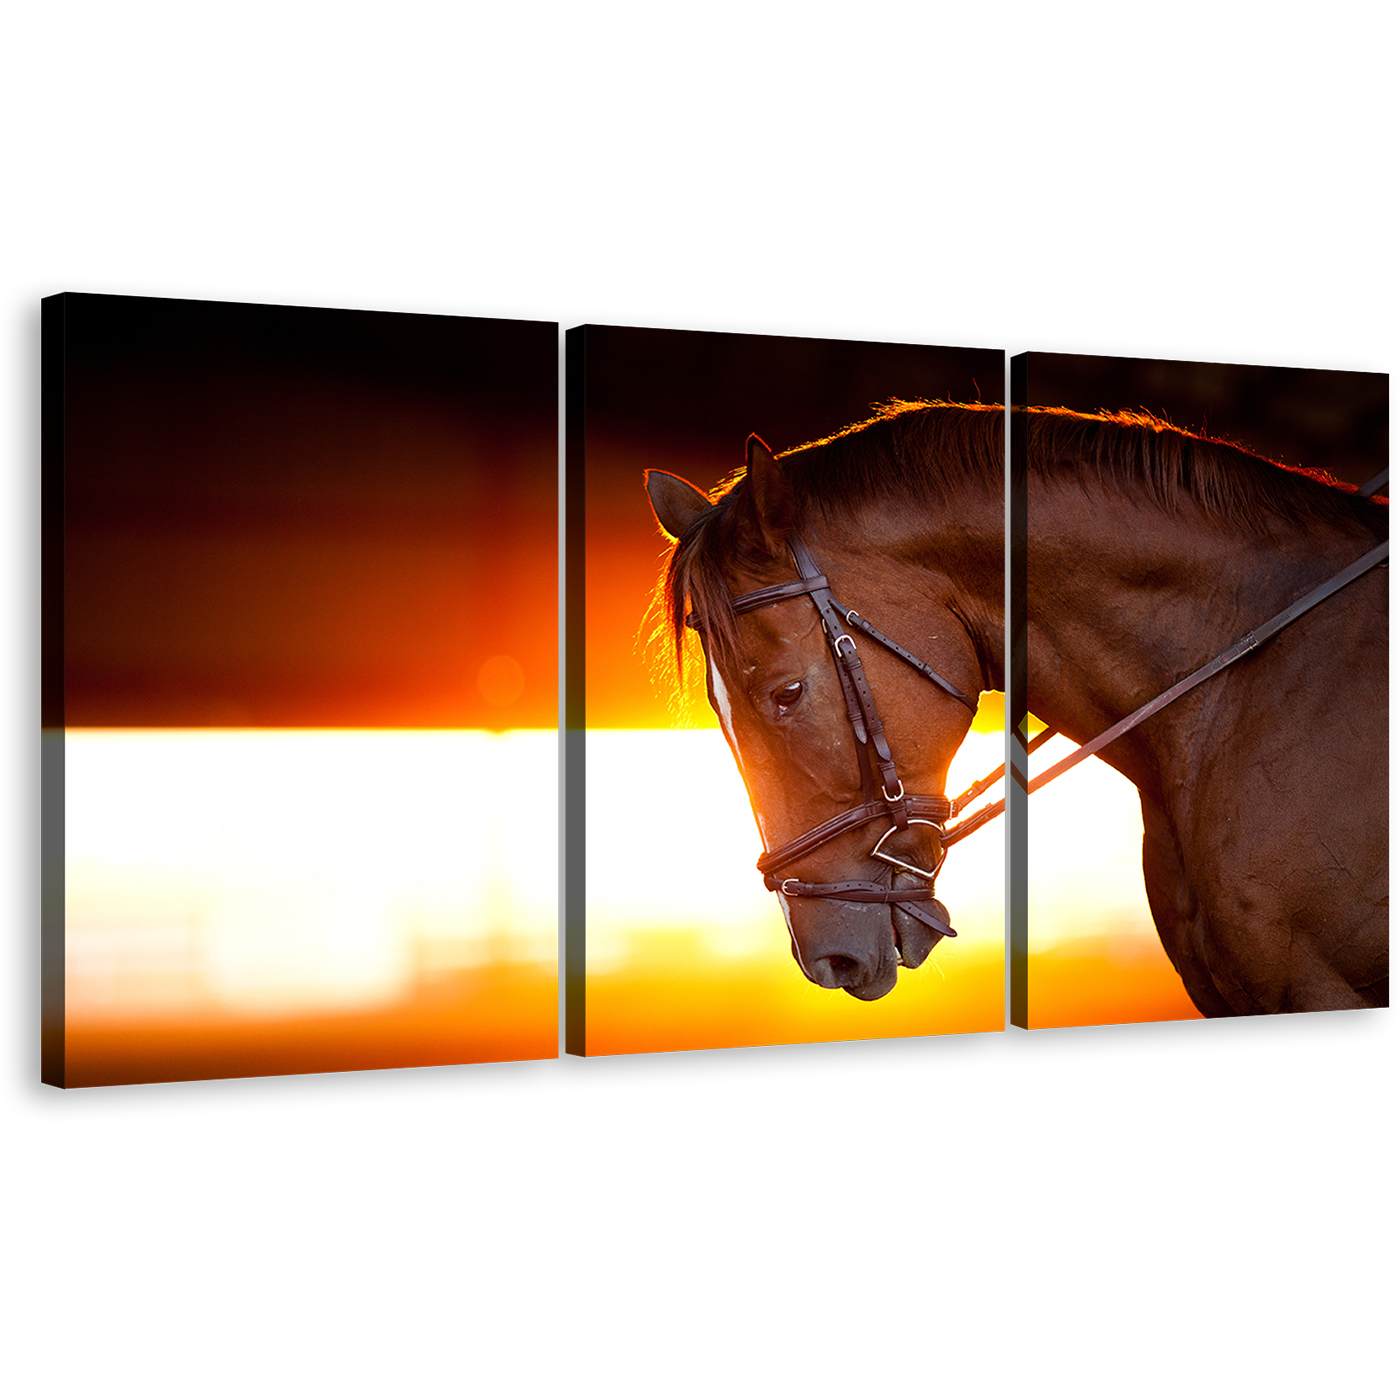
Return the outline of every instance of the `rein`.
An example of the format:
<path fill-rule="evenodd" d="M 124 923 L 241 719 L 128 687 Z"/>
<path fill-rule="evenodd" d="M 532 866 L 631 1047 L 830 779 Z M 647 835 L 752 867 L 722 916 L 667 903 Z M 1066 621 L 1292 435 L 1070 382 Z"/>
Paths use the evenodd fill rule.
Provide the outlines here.
<path fill-rule="evenodd" d="M 1387 540 L 1244 636 L 1220 654 L 1031 780 L 1025 789 L 1032 794 L 1134 728 L 1206 680 L 1244 657 L 1298 618 L 1387 558 L 1390 544 Z M 1006 810 L 1004 797 L 982 809 L 948 835 L 946 845 L 978 828 Z M 983 791 L 1005 773 L 1005 764 L 969 789 L 969 793 Z M 1039 733 L 1025 748 L 1028 755 L 1059 731 L 1049 728 Z"/>

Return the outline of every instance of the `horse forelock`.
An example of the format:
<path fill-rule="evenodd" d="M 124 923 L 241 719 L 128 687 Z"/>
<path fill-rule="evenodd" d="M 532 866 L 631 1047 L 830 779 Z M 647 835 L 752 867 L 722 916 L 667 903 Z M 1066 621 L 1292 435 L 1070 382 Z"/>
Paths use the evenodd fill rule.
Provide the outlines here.
<path fill-rule="evenodd" d="M 744 533 L 737 526 L 734 507 L 743 483 L 736 484 L 692 521 L 671 551 L 659 588 L 665 627 L 674 650 L 677 680 L 684 684 L 688 617 L 694 620 L 714 664 L 732 672 L 739 654 L 737 619 L 730 602 L 733 595 L 732 574 L 738 570 L 756 570 L 772 560 L 744 548 Z"/>

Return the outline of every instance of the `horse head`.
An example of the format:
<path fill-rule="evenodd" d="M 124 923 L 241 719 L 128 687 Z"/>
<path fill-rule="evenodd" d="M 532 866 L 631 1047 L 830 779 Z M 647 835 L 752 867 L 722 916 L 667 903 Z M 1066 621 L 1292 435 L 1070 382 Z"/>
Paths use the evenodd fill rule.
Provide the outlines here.
<path fill-rule="evenodd" d="M 894 987 L 899 966 L 918 967 L 949 928 L 947 911 L 931 895 L 941 859 L 947 767 L 968 729 L 985 670 L 977 648 L 957 612 L 949 583 L 900 552 L 889 509 L 841 514 L 806 508 L 783 466 L 758 437 L 749 438 L 746 472 L 714 502 L 689 483 L 665 472 L 648 472 L 647 489 L 657 520 L 675 544 L 667 571 L 668 607 L 678 648 L 687 621 L 704 646 L 708 697 L 744 779 L 766 850 L 760 868 L 782 904 L 795 959 L 809 980 L 867 1001 L 882 997 Z M 921 654 L 918 658 L 889 642 L 901 636 Z"/>

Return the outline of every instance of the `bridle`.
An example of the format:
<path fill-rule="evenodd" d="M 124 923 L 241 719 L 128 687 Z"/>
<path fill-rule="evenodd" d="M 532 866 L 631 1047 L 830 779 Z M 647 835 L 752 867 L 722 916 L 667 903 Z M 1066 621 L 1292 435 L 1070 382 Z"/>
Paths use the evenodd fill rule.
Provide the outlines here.
<path fill-rule="evenodd" d="M 817 609 L 835 665 L 857 747 L 864 802 L 811 829 L 774 850 L 764 852 L 757 864 L 767 888 L 788 898 L 823 899 L 894 905 L 928 927 L 938 938 L 956 936 L 945 907 L 935 899 L 933 885 L 950 845 L 983 821 L 982 814 L 950 830 L 945 824 L 996 778 L 989 778 L 951 802 L 947 796 L 906 794 L 851 631 L 856 631 L 875 641 L 974 713 L 978 704 L 924 662 L 834 598 L 827 580 L 801 539 L 794 535 L 787 543 L 800 578 L 739 595 L 729 601 L 736 616 L 806 595 Z M 927 888 L 893 889 L 872 881 L 808 882 L 776 873 L 848 832 L 882 819 L 891 823 L 869 852 L 870 857 L 928 881 Z M 931 827 L 939 850 L 932 870 L 925 870 L 882 850 L 887 839 L 915 824 Z M 700 631 L 700 624 L 692 613 L 686 625 Z"/>
<path fill-rule="evenodd" d="M 945 824 L 1005 774 L 1004 763 L 952 801 L 945 795 L 922 796 L 905 794 L 850 628 L 869 637 L 975 713 L 978 704 L 926 664 L 833 597 L 828 581 L 799 537 L 787 542 L 800 578 L 733 597 L 730 604 L 736 616 L 797 597 L 809 596 L 817 609 L 834 660 L 857 745 L 865 801 L 760 857 L 757 866 L 767 888 L 790 898 L 811 898 L 894 905 L 933 930 L 936 938 L 956 936 L 945 907 L 934 897 L 933 886 L 950 846 L 1005 811 L 1005 798 L 996 800 L 950 828 Z M 1280 630 L 1388 557 L 1386 541 L 1245 635 L 1220 654 L 1025 784 L 1032 793 L 1118 738 L 1195 687 L 1256 649 Z M 775 873 L 848 832 L 884 818 L 891 824 L 869 852 L 870 857 L 928 881 L 927 888 L 897 890 L 869 881 L 818 883 L 780 877 Z M 889 837 L 913 824 L 930 826 L 940 849 L 932 870 L 924 870 L 881 850 Z M 1047 728 L 1023 747 L 1028 755 L 1057 731 Z M 1360 490 L 1370 496 L 1387 477 L 1385 472 Z M 692 613 L 685 624 L 700 631 L 700 624 Z"/>

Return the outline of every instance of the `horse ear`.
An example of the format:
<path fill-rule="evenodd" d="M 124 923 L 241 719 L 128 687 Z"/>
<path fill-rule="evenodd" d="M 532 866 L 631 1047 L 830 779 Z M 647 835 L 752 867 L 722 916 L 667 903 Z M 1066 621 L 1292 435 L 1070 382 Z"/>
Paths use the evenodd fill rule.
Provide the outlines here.
<path fill-rule="evenodd" d="M 693 519 L 711 504 L 708 498 L 690 483 L 672 474 L 658 470 L 648 470 L 645 474 L 646 489 L 658 522 L 671 539 L 679 539 Z"/>
<path fill-rule="evenodd" d="M 791 530 L 795 514 L 793 496 L 787 479 L 766 443 L 756 435 L 750 435 L 747 444 L 747 479 L 756 523 L 770 552 L 778 554 Z"/>

